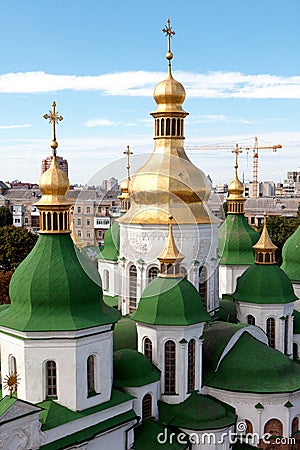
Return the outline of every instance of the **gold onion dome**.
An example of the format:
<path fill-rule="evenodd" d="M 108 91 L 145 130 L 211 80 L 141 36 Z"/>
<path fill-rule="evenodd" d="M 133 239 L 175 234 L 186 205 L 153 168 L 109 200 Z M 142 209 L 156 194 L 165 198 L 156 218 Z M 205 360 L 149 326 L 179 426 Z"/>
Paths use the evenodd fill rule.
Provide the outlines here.
<path fill-rule="evenodd" d="M 154 91 L 154 98 L 157 104 L 157 110 L 151 114 L 155 120 L 155 147 L 154 151 L 146 163 L 132 176 L 129 187 L 130 203 L 130 210 L 118 221 L 129 223 L 168 224 L 170 212 L 174 217 L 177 223 L 215 223 L 219 221 L 213 215 L 206 204 L 211 192 L 211 185 L 204 173 L 191 162 L 185 152 L 183 144 L 184 140 L 184 118 L 189 114 L 183 110 L 181 105 L 185 99 L 185 91 L 182 85 L 173 78 L 171 70 L 171 60 L 173 56 L 170 50 L 170 38 L 173 33 L 168 19 L 168 27 L 162 31 L 168 35 L 168 52 L 166 56 L 168 60 L 168 74 L 166 79 L 158 84 Z"/>
<path fill-rule="evenodd" d="M 256 253 L 255 262 L 259 264 L 276 264 L 275 256 L 275 252 L 277 247 L 272 241 L 269 235 L 267 228 L 267 216 L 265 212 L 264 217 L 264 224 L 262 232 L 260 238 L 257 243 L 253 247 Z"/>
<path fill-rule="evenodd" d="M 244 187 L 243 183 L 239 180 L 237 173 L 236 172 L 234 180 L 231 181 L 228 185 L 228 199 L 239 199 L 244 198 L 243 195 L 244 191 Z"/>
<path fill-rule="evenodd" d="M 41 176 L 39 186 L 42 193 L 42 199 L 37 203 L 46 204 L 44 203 L 53 204 L 62 204 L 71 203 L 67 200 L 66 195 L 70 187 L 70 183 L 67 175 L 60 169 L 58 165 L 56 156 L 53 156 L 49 169 L 44 172 Z"/>

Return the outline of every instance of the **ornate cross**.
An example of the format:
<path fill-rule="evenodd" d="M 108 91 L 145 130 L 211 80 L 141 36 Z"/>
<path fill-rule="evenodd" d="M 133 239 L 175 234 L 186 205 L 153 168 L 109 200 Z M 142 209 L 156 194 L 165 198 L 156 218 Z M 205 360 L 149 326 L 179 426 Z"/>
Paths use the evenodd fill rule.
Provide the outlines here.
<path fill-rule="evenodd" d="M 162 29 L 162 32 L 166 34 L 168 37 L 168 53 L 171 53 L 171 37 L 175 35 L 175 31 L 173 31 L 170 25 L 170 19 L 167 20 L 167 25 L 166 27 Z"/>
<path fill-rule="evenodd" d="M 129 181 L 130 179 L 130 156 L 134 153 L 130 151 L 129 145 L 128 144 L 126 151 L 122 152 L 126 155 L 127 155 L 127 175 Z"/>
<path fill-rule="evenodd" d="M 238 144 L 236 144 L 235 150 L 232 150 L 232 153 L 235 153 L 235 164 L 234 168 L 237 169 L 238 167 L 238 157 L 239 153 L 242 153 L 242 150 L 240 149 Z"/>
<path fill-rule="evenodd" d="M 48 122 L 53 124 L 52 125 L 52 140 L 51 147 L 53 150 L 53 156 L 56 156 L 56 150 L 58 146 L 58 144 L 56 140 L 56 124 L 63 120 L 63 117 L 58 115 L 58 112 L 56 112 L 56 105 L 55 101 L 53 101 L 52 106 L 52 110 L 49 110 L 49 114 L 44 114 L 44 118 L 50 121 Z"/>

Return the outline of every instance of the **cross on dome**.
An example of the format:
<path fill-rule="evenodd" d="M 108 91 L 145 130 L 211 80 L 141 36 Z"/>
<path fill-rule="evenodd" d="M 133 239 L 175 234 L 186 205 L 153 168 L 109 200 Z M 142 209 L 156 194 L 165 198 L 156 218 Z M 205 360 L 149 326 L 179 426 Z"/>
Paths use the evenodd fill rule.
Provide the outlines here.
<path fill-rule="evenodd" d="M 170 62 L 173 57 L 173 53 L 171 51 L 171 37 L 175 35 L 175 31 L 173 31 L 171 26 L 170 25 L 170 19 L 167 20 L 167 25 L 166 27 L 162 29 L 162 32 L 166 34 L 168 39 L 168 51 L 166 55 L 166 60 L 167 58 L 169 62 L 169 66 L 171 64 Z"/>
<path fill-rule="evenodd" d="M 56 150 L 58 146 L 58 144 L 56 140 L 56 124 L 63 120 L 63 116 L 59 116 L 58 110 L 56 113 L 56 103 L 57 102 L 53 101 L 52 106 L 52 110 L 49 110 L 49 114 L 44 114 L 43 117 L 48 120 L 49 120 L 49 123 L 52 123 L 52 138 L 51 147 L 53 150 L 53 156 L 56 156 Z"/>

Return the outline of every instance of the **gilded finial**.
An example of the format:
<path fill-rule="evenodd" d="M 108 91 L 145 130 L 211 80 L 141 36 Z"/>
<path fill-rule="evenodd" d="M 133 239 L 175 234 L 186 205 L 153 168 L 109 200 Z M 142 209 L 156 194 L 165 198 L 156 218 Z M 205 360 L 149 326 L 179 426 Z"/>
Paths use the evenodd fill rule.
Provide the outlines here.
<path fill-rule="evenodd" d="M 157 258 L 160 263 L 160 276 L 165 277 L 182 277 L 181 266 L 181 262 L 184 258 L 184 255 L 181 254 L 177 247 L 174 239 L 172 226 L 173 224 L 173 217 L 171 214 L 169 217 L 169 232 L 166 244 L 164 249 L 161 254 Z"/>
<path fill-rule="evenodd" d="M 267 227 L 267 218 L 266 205 L 265 207 L 264 216 L 264 220 L 263 229 L 259 240 L 253 247 L 256 253 L 255 258 L 255 264 L 276 264 L 275 253 L 277 246 L 273 244 L 268 232 Z"/>
<path fill-rule="evenodd" d="M 236 146 L 234 150 L 232 150 L 232 153 L 235 153 L 235 162 L 234 169 L 235 167 L 236 178 L 238 175 L 237 176 L 238 163 L 238 159 L 239 153 L 242 153 L 242 150 L 240 149 L 238 144 L 236 144 Z"/>
<path fill-rule="evenodd" d="M 56 124 L 63 120 L 63 117 L 58 115 L 60 114 L 56 111 L 56 103 L 57 102 L 53 101 L 52 106 L 52 110 L 49 110 L 49 114 L 44 114 L 43 117 L 48 120 L 49 120 L 49 123 L 52 123 L 52 138 L 51 147 L 53 150 L 53 156 L 56 156 L 56 150 L 58 146 L 58 144 L 56 140 Z"/>
<path fill-rule="evenodd" d="M 168 38 L 168 51 L 166 54 L 166 58 L 168 61 L 169 68 L 171 65 L 171 61 L 173 58 L 173 54 L 171 51 L 171 37 L 175 35 L 175 31 L 173 31 L 171 26 L 170 25 L 170 19 L 167 20 L 167 25 L 166 27 L 162 29 L 162 32 L 166 34 Z"/>
<path fill-rule="evenodd" d="M 126 151 L 122 152 L 126 155 L 127 155 L 127 168 L 126 166 L 127 172 L 127 177 L 129 181 L 130 179 L 130 156 L 134 153 L 130 151 L 129 145 L 128 144 Z"/>
<path fill-rule="evenodd" d="M 17 373 L 10 372 L 5 378 L 4 381 L 4 387 L 9 390 L 9 395 L 11 399 L 13 394 L 13 393 L 17 391 L 17 387 L 19 383 L 19 377 Z"/>

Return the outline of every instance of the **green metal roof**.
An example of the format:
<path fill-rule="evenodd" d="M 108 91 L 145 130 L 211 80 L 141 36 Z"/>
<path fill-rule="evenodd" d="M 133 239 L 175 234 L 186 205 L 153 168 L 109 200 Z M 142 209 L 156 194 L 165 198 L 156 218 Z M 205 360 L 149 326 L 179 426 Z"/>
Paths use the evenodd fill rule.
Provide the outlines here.
<path fill-rule="evenodd" d="M 283 263 L 281 267 L 292 281 L 300 281 L 300 225 L 295 232 L 287 239 L 283 246 L 282 253 L 282 257 Z"/>
<path fill-rule="evenodd" d="M 118 388 L 129 387 L 137 387 L 152 383 L 160 380 L 160 372 L 154 365 L 153 366 L 143 354 L 131 349 L 125 349 L 114 352 L 113 358 L 113 367 L 114 371 L 113 380 L 114 387 Z"/>
<path fill-rule="evenodd" d="M 292 392 L 296 391 L 300 389 L 300 365 L 295 362 L 285 355 L 261 342 L 256 339 L 246 331 L 239 338 L 222 360 L 218 368 L 215 365 L 215 361 L 211 362 L 211 356 L 208 348 L 204 349 L 203 358 L 204 378 L 204 383 L 209 386 L 230 391 L 261 393 L 269 393 Z M 212 329 L 210 333 L 205 336 L 206 340 L 214 339 L 213 333 L 218 332 Z"/>
<path fill-rule="evenodd" d="M 225 220 L 219 228 L 218 237 L 218 244 L 220 260 L 220 265 L 250 265 L 254 263 L 254 255 L 255 255 L 253 247 L 257 242 L 259 238 L 259 234 L 248 224 L 247 220 L 243 214 L 228 214 Z"/>
<path fill-rule="evenodd" d="M 200 394 L 195 391 L 183 402 L 178 404 L 168 404 L 161 401 L 158 401 L 160 417 L 160 421 L 165 424 L 174 426 L 189 430 L 203 431 L 206 430 L 218 429 L 233 425 L 236 421 L 236 417 L 235 410 L 231 407 L 220 401 L 208 396 Z"/>
<path fill-rule="evenodd" d="M 236 306 L 234 300 L 232 299 L 227 299 L 229 298 L 224 299 L 223 298 L 219 300 L 219 308 L 214 317 L 213 316 L 213 320 L 217 320 L 227 322 L 236 323 L 237 321 L 237 317 Z"/>
<path fill-rule="evenodd" d="M 117 308 L 118 306 L 118 295 L 111 296 L 103 294 L 103 299 L 104 303 L 111 307 Z"/>
<path fill-rule="evenodd" d="M 159 423 L 153 420 L 146 420 L 142 424 L 135 428 L 135 432 L 134 449 L 137 450 L 184 450 L 189 448 L 189 441 L 188 436 L 180 430 L 177 430 L 173 428 L 169 429 L 167 426 L 159 424 Z M 186 439 L 187 444 L 178 443 L 177 436 L 180 432 L 180 440 Z M 158 441 L 158 439 L 161 435 L 161 442 Z"/>
<path fill-rule="evenodd" d="M 210 316 L 204 308 L 198 292 L 194 286 L 186 278 L 170 278 L 158 277 L 149 284 L 143 292 L 137 309 L 131 316 L 135 321 L 149 324 L 174 326 L 175 325 L 182 326 L 205 322 L 210 320 Z"/>
<path fill-rule="evenodd" d="M 107 230 L 104 236 L 104 248 L 99 252 L 98 257 L 99 259 L 103 259 L 111 261 L 118 261 L 120 244 L 120 226 L 119 224 L 116 220 L 111 227 Z"/>
<path fill-rule="evenodd" d="M 15 271 L 10 284 L 10 293 L 11 305 L 7 308 L 0 311 L 0 325 L 13 329 L 23 331 L 44 331 L 77 330 L 116 322 L 120 316 L 118 311 L 106 305 L 102 300 L 102 291 L 97 281 L 97 277 L 94 268 L 91 275 L 91 263 L 76 250 L 69 234 L 42 234 L 31 252 Z"/>
<path fill-rule="evenodd" d="M 255 264 L 250 267 L 238 278 L 235 292 L 232 294 L 235 300 L 260 304 L 281 304 L 293 302 L 297 300 L 291 282 L 285 272 L 275 264 L 266 265 L 262 264 Z"/>
<path fill-rule="evenodd" d="M 113 341 L 114 351 L 125 349 L 130 349 L 137 350 L 137 332 L 136 323 L 128 317 L 123 317 L 115 326 L 113 334 Z"/>

